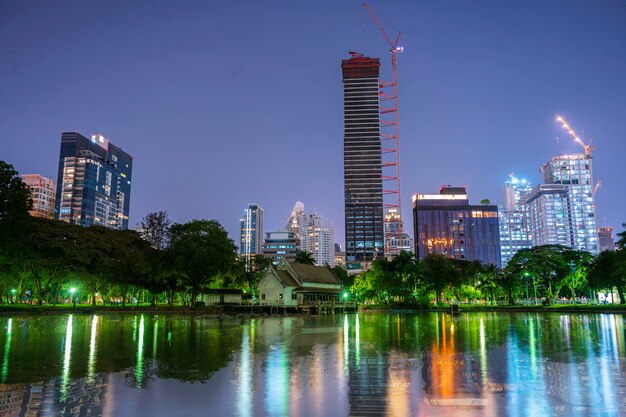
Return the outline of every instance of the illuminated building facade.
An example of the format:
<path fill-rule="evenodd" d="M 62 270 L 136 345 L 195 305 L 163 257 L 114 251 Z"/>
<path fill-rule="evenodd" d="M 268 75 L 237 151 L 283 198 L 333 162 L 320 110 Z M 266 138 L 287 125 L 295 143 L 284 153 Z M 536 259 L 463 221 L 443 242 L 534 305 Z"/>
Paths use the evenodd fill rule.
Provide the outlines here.
<path fill-rule="evenodd" d="M 263 209 L 258 203 L 250 203 L 244 211 L 244 215 L 240 220 L 240 257 L 245 263 L 246 270 L 251 271 L 253 267 L 253 259 L 256 254 L 262 254 L 263 220 Z"/>
<path fill-rule="evenodd" d="M 613 227 L 598 227 L 599 247 L 600 252 L 607 250 L 614 250 L 616 246 L 615 247 L 615 242 L 613 238 Z"/>
<path fill-rule="evenodd" d="M 315 260 L 315 265 L 320 266 L 327 264 L 332 267 L 335 265 L 334 227 L 331 223 L 313 211 L 313 214 L 301 216 L 300 229 L 300 239 L 299 248 L 303 251 L 310 252 Z"/>
<path fill-rule="evenodd" d="M 404 233 L 404 225 L 397 209 L 391 208 L 387 212 L 384 225 L 385 235 L 385 256 L 389 259 L 391 259 L 398 255 L 401 251 L 413 252 L 414 244 L 413 240 L 408 234 Z"/>
<path fill-rule="evenodd" d="M 352 58 L 342 61 L 344 105 L 344 186 L 346 257 L 346 263 L 358 269 L 365 268 L 374 260 L 384 258 L 383 197 L 379 89 L 379 73 L 380 63 L 379 59 L 354 54 Z"/>
<path fill-rule="evenodd" d="M 455 187 L 445 186 L 440 189 L 440 194 L 429 195 L 425 194 L 414 194 L 413 199 L 413 209 L 415 240 L 415 253 L 419 260 L 423 259 L 429 254 L 440 254 L 453 259 L 472 261 L 477 260 L 486 265 L 493 264 L 501 266 L 498 212 L 497 206 L 488 204 L 478 205 L 470 205 L 465 187 Z"/>
<path fill-rule="evenodd" d="M 31 216 L 52 219 L 54 218 L 55 201 L 56 187 L 53 179 L 44 177 L 38 174 L 23 174 L 21 177 L 25 184 L 30 188 L 33 205 L 32 210 L 29 212 Z"/>
<path fill-rule="evenodd" d="M 599 246 L 595 207 L 593 200 L 593 189 L 592 160 L 590 155 L 580 154 L 555 156 L 541 168 L 545 183 L 536 187 L 527 197 L 527 201 L 534 245 L 559 244 L 594 254 L 599 253 Z"/>
<path fill-rule="evenodd" d="M 84 226 L 99 225 L 114 229 L 128 229 L 133 158 L 131 156 L 99 134 L 92 135 L 89 139 L 76 132 L 62 132 L 56 192 L 55 219 Z"/>
<path fill-rule="evenodd" d="M 533 190 L 531 185 L 526 179 L 518 179 L 511 175 L 510 180 L 505 183 L 503 190 L 504 203 L 502 208 L 499 212 L 499 219 L 501 258 L 502 265 L 505 266 L 510 260 L 519 250 L 532 247 L 533 243 L 529 220 L 528 211 L 525 201 L 527 196 Z"/>
<path fill-rule="evenodd" d="M 295 261 L 295 259 L 298 247 L 298 239 L 294 233 L 290 231 L 276 231 L 266 233 L 266 237 L 263 246 L 263 256 L 271 259 L 274 265 L 278 265 L 283 258 L 291 262 Z"/>
<path fill-rule="evenodd" d="M 304 204 L 300 201 L 296 201 L 293 208 L 289 218 L 285 225 L 285 230 L 289 231 L 295 234 L 296 238 L 299 238 L 300 228 L 300 223 L 304 220 L 302 220 L 305 215 L 305 209 Z"/>

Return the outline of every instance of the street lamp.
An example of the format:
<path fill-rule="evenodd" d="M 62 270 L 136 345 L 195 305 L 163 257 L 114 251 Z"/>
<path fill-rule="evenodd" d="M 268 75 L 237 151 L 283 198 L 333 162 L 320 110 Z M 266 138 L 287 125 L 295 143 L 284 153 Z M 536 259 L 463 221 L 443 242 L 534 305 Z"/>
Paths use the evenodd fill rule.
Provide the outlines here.
<path fill-rule="evenodd" d="M 15 288 L 10 290 L 11 296 L 11 304 L 15 303 L 14 302 L 13 296 L 14 297 L 16 293 L 16 292 Z"/>
<path fill-rule="evenodd" d="M 528 286 L 528 272 L 524 272 L 523 274 L 525 278 L 524 277 L 526 284 L 526 304 L 527 306 L 529 301 Z"/>
<path fill-rule="evenodd" d="M 73 304 L 73 308 L 77 307 L 76 306 L 76 299 L 74 295 L 76 291 L 76 288 L 72 287 L 71 289 L 70 287 L 70 291 Z"/>

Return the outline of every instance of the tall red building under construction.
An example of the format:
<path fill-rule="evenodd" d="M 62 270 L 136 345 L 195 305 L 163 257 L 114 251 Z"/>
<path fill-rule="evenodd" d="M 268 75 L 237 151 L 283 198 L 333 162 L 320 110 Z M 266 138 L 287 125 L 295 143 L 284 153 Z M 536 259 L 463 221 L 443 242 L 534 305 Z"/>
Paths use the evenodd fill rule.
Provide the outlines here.
<path fill-rule="evenodd" d="M 346 267 L 350 269 L 366 269 L 369 262 L 384 258 L 384 238 L 383 187 L 381 141 L 379 79 L 380 60 L 351 52 L 352 57 L 342 61 L 344 104 L 344 160 Z"/>

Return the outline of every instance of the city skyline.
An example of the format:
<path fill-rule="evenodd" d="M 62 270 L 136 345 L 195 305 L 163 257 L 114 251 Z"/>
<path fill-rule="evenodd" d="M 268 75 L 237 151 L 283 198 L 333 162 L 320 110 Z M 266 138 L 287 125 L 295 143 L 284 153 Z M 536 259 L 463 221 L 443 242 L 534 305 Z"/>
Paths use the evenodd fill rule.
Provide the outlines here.
<path fill-rule="evenodd" d="M 75 130 L 87 134 L 100 131 L 135 157 L 130 228 L 150 211 L 167 210 L 174 221 L 183 222 L 195 218 L 214 218 L 221 222 L 236 241 L 238 213 L 248 201 L 256 201 L 266 209 L 266 231 L 281 228 L 285 212 L 295 200 L 307 201 L 336 225 L 336 241 L 343 243 L 343 217 L 341 83 L 336 64 L 352 50 L 381 59 L 382 78 L 390 79 L 390 66 L 385 44 L 359 2 L 336 5 L 329 11 L 318 5 L 210 6 L 192 2 L 181 8 L 157 6 L 144 15 L 132 5 L 117 15 L 115 5 L 82 5 L 62 12 L 46 4 L 33 11 L 22 5 L 2 5 L 0 48 L 6 52 L 0 89 L 0 108 L 6 116 L 0 132 L 4 145 L 2 157 L 21 171 L 55 178 L 59 131 Z M 401 28 L 406 52 L 399 58 L 400 116 L 402 147 L 403 212 L 410 213 L 410 195 L 448 184 L 467 184 L 473 202 L 486 197 L 498 204 L 501 184 L 511 170 L 539 185 L 541 164 L 553 156 L 582 151 L 554 120 L 555 114 L 563 114 L 584 138 L 597 137 L 593 175 L 604 182 L 596 197 L 598 224 L 620 230 L 626 197 L 620 191 L 617 159 L 626 150 L 617 121 L 624 120 L 626 59 L 613 51 L 625 49 L 626 30 L 622 24 L 626 10 L 614 1 L 595 8 L 581 1 L 541 6 L 545 13 L 535 16 L 531 5 L 467 5 L 452 10 L 444 5 L 373 4 L 386 26 Z M 234 15 L 259 32 L 255 65 L 247 63 L 247 37 L 238 36 Z M 71 24 L 91 17 L 101 17 L 86 37 L 72 38 Z M 298 174 L 281 179 L 263 170 L 264 165 L 279 163 Z M 172 14 L 188 24 L 175 34 L 163 18 Z M 66 58 L 76 56 L 79 70 L 66 72 Z M 299 92 L 289 91 L 299 78 L 304 63 L 307 83 L 298 82 Z M 283 39 L 291 57 L 270 47 Z M 594 57 L 593 63 L 578 65 L 582 57 Z M 324 32 L 309 21 L 324 20 Z M 189 199 L 198 189 L 206 198 Z M 164 162 L 177 169 L 162 170 Z M 576 27 L 588 27 L 583 36 Z M 109 26 L 119 29 L 110 36 Z"/>

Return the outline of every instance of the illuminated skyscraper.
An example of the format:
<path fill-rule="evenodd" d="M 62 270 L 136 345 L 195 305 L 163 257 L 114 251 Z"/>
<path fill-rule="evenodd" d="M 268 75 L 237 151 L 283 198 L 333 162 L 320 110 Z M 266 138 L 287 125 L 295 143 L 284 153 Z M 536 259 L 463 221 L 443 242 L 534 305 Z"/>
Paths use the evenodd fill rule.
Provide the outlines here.
<path fill-rule="evenodd" d="M 263 210 L 260 205 L 254 203 L 250 203 L 244 212 L 244 216 L 240 220 L 240 258 L 245 261 L 246 268 L 249 272 L 252 268 L 254 255 L 262 253 L 263 229 Z"/>
<path fill-rule="evenodd" d="M 56 185 L 53 179 L 44 177 L 38 174 L 23 174 L 21 176 L 25 184 L 29 186 L 33 203 L 33 207 L 30 212 L 30 216 L 54 219 Z"/>
<path fill-rule="evenodd" d="M 477 260 L 486 265 L 493 264 L 501 266 L 500 251 L 500 243 L 497 206 L 488 204 L 470 205 L 465 187 L 455 187 L 445 186 L 440 189 L 440 193 L 431 195 L 423 194 L 414 194 L 413 199 L 413 208 L 415 240 L 415 254 L 420 260 L 425 258 L 427 254 L 440 254 L 449 258 L 470 261 Z"/>
<path fill-rule="evenodd" d="M 99 225 L 115 229 L 127 229 L 128 225 L 133 158 L 99 134 L 92 135 L 90 140 L 76 132 L 62 132 L 56 192 L 55 218 L 64 221 L 84 226 Z"/>
<path fill-rule="evenodd" d="M 600 252 L 607 250 L 614 250 L 616 245 L 613 237 L 613 227 L 599 227 L 598 230 L 599 244 L 599 248 Z"/>
<path fill-rule="evenodd" d="M 342 61 L 344 103 L 344 180 L 345 192 L 344 197 L 345 211 L 346 267 L 355 269 L 367 268 L 371 261 L 384 258 L 383 199 L 379 88 L 379 59 L 366 57 L 354 53 L 352 58 Z"/>
<path fill-rule="evenodd" d="M 408 234 L 404 233 L 404 225 L 396 209 L 390 208 L 387 212 L 384 225 L 386 246 L 385 244 L 386 251 L 385 255 L 389 260 L 396 256 L 402 251 L 413 252 L 414 248 L 414 242 Z"/>
<path fill-rule="evenodd" d="M 301 219 L 299 237 L 300 235 L 299 250 L 310 252 L 315 260 L 316 266 L 324 266 L 325 262 L 332 268 L 335 264 L 334 228 L 331 223 L 313 211 L 312 214 L 303 216 Z"/>
<path fill-rule="evenodd" d="M 506 182 L 503 191 L 504 203 L 503 207 L 499 212 L 500 243 L 502 265 L 505 266 L 510 260 L 520 249 L 532 247 L 532 236 L 530 231 L 530 227 L 527 207 L 525 203 L 526 197 L 532 190 L 531 184 L 524 179 L 517 179 L 511 174 L 510 180 Z"/>
<path fill-rule="evenodd" d="M 555 156 L 541 168 L 545 184 L 538 186 L 528 195 L 527 199 L 534 245 L 559 244 L 596 254 L 599 252 L 599 247 L 595 208 L 593 200 L 593 189 L 592 160 L 590 155 L 580 154 Z"/>

